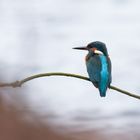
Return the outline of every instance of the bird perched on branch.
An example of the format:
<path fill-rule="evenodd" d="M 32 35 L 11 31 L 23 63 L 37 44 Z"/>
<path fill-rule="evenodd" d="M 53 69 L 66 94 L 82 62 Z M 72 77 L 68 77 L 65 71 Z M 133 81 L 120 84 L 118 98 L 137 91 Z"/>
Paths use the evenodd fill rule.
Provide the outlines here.
<path fill-rule="evenodd" d="M 111 63 L 106 46 L 103 42 L 97 41 L 96 41 L 89 44 L 85 47 L 77 47 L 72 49 L 85 50 L 89 51 L 88 52 L 85 59 L 86 63 L 87 69 L 88 74 L 91 81 L 94 85 L 95 87 L 99 89 L 100 95 L 101 97 L 105 97 L 106 95 L 107 88 L 110 87 L 111 81 L 112 81 L 111 70 Z"/>

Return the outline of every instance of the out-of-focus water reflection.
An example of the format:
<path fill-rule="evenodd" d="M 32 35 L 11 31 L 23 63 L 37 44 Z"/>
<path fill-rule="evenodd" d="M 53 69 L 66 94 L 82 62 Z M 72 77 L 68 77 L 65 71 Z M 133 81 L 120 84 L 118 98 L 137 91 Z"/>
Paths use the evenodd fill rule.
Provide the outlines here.
<path fill-rule="evenodd" d="M 26 1 L 6 0 L 0 0 L 0 39 L 0 62 L 1 76 L 4 74 L 8 81 L 16 80 L 19 78 L 25 77 L 32 74 L 44 72 L 61 71 L 65 72 L 78 73 L 83 75 L 87 75 L 84 60 L 85 52 L 79 52 L 72 50 L 73 47 L 78 46 L 85 45 L 90 42 L 97 40 L 106 42 L 113 65 L 113 84 L 119 87 L 136 93 L 140 93 L 139 79 L 140 63 L 140 44 L 139 40 L 140 30 L 140 13 L 139 6 L 140 2 L 137 0 L 106 0 L 86 0 L 88 1 L 70 0 L 48 0 L 36 1 L 30 0 Z M 28 104 L 34 111 L 39 112 L 43 120 L 45 120 L 45 114 L 49 112 L 56 117 L 50 117 L 51 122 L 58 126 L 63 126 L 74 129 L 72 130 L 95 129 L 105 129 L 104 133 L 129 132 L 133 132 L 128 134 L 129 135 L 134 136 L 140 126 L 140 120 L 139 122 L 140 113 L 139 109 L 140 101 L 113 91 L 109 90 L 106 98 L 100 98 L 97 89 L 95 89 L 91 83 L 75 79 L 62 77 L 53 77 L 49 78 L 38 79 L 24 85 L 28 88 L 24 96 L 28 99 Z"/>

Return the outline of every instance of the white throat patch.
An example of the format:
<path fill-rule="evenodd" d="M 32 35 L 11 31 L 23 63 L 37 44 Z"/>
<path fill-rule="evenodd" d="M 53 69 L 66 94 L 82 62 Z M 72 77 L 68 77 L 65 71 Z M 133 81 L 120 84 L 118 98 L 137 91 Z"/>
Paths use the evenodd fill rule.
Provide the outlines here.
<path fill-rule="evenodd" d="M 95 50 L 94 52 L 95 54 L 99 54 L 103 55 L 103 52 L 99 51 L 100 50 Z"/>

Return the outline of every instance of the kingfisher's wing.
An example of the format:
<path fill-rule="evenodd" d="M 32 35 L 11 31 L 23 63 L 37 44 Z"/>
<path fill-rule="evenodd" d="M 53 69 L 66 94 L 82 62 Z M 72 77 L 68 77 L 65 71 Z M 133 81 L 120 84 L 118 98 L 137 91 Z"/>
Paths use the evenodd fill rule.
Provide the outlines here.
<path fill-rule="evenodd" d="M 112 73 L 111 75 L 112 71 L 111 73 L 112 69 L 112 66 L 111 61 L 109 57 L 107 57 L 108 68 L 109 74 L 109 87 L 112 81 Z"/>
<path fill-rule="evenodd" d="M 88 59 L 86 63 L 87 69 L 88 74 L 90 79 L 96 88 L 97 86 L 98 88 L 98 84 L 100 80 L 101 76 L 100 77 L 101 67 L 101 63 L 99 55 L 95 55 L 93 56 L 92 56 Z"/>

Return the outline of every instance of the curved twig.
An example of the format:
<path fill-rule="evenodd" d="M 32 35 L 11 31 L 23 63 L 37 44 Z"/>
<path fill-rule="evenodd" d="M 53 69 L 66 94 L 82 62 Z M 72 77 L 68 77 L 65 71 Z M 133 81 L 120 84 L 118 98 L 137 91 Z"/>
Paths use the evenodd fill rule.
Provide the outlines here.
<path fill-rule="evenodd" d="M 19 87 L 23 85 L 25 83 L 31 80 L 42 77 L 53 76 L 65 76 L 72 77 L 88 81 L 89 81 L 91 80 L 87 77 L 75 74 L 68 73 L 56 72 L 53 72 L 49 73 L 44 73 L 38 74 L 31 76 L 28 77 L 22 80 L 13 82 L 11 83 L 0 83 L 0 87 L 9 87 L 7 86 L 12 87 Z M 117 87 L 111 85 L 110 88 L 110 89 L 115 90 L 119 92 L 135 98 L 140 99 L 140 96 L 129 92 L 121 89 Z"/>

